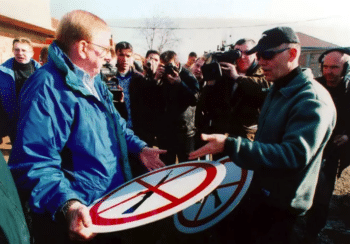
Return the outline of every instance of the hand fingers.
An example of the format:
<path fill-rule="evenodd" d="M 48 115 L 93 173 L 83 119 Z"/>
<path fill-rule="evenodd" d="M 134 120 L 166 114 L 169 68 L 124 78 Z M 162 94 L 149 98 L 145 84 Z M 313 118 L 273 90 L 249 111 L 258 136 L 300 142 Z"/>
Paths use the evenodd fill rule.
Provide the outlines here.
<path fill-rule="evenodd" d="M 96 236 L 97 235 L 96 233 L 92 233 L 90 230 L 86 229 L 82 229 L 79 233 L 69 233 L 69 236 L 71 240 L 81 241 L 82 242 L 90 240 Z"/>
<path fill-rule="evenodd" d="M 225 66 L 225 67 L 229 66 L 229 63 L 225 62 L 221 62 L 219 63 L 221 66 Z"/>
<path fill-rule="evenodd" d="M 152 148 L 152 151 L 158 154 L 162 154 L 167 153 L 167 150 L 160 149 Z"/>
<path fill-rule="evenodd" d="M 190 160 L 197 159 L 199 157 L 201 157 L 211 153 L 210 148 L 206 145 L 202 147 L 197 150 L 192 152 L 189 154 L 189 158 Z"/>
<path fill-rule="evenodd" d="M 229 71 L 231 69 L 228 67 L 223 66 L 220 68 L 224 71 Z"/>
<path fill-rule="evenodd" d="M 84 226 L 84 227 L 88 228 L 92 226 L 92 220 L 90 215 L 89 212 L 88 208 L 84 206 L 81 212 L 81 216 L 82 222 Z"/>
<path fill-rule="evenodd" d="M 152 170 L 160 168 L 166 166 L 159 158 L 160 157 L 156 158 L 155 158 L 151 160 L 145 159 L 143 161 L 144 166 L 149 170 L 147 171 L 152 171 Z"/>
<path fill-rule="evenodd" d="M 159 158 L 156 160 L 154 160 L 154 164 L 155 168 L 153 169 L 160 168 L 166 166 L 163 161 L 162 162 Z"/>
<path fill-rule="evenodd" d="M 162 161 L 161 163 L 157 162 L 150 162 L 148 163 L 147 163 L 146 167 L 148 171 L 150 171 L 160 168 L 164 167 L 165 165 Z"/>
<path fill-rule="evenodd" d="M 95 235 L 96 237 L 96 233 L 93 233 L 89 228 L 92 224 L 91 218 L 89 214 L 88 209 L 86 206 L 82 206 L 82 208 L 81 206 L 78 212 L 77 210 L 76 223 L 71 227 L 73 227 L 70 232 L 69 235 L 72 240 L 86 241 L 92 239 Z"/>
<path fill-rule="evenodd" d="M 211 134 L 201 134 L 201 137 L 203 141 L 209 141 L 215 139 L 215 135 Z"/>

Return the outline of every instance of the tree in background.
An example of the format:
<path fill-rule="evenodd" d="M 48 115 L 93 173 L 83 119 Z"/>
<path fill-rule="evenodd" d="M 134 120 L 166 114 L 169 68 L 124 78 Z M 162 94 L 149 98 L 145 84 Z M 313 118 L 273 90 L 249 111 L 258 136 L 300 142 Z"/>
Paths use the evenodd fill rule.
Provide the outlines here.
<path fill-rule="evenodd" d="M 174 45 L 180 41 L 175 34 L 175 30 L 176 28 L 174 23 L 170 18 L 165 17 L 153 16 L 155 17 L 145 19 L 144 23 L 144 27 L 141 31 L 141 33 L 145 38 L 147 43 L 148 49 L 157 49 L 160 53 L 164 51 L 165 48 L 171 49 Z"/>

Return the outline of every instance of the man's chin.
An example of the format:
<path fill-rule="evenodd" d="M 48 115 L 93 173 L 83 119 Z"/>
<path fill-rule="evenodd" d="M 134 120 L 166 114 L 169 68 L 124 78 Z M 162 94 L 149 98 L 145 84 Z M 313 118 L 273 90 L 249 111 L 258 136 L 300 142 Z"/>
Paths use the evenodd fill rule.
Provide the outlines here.
<path fill-rule="evenodd" d="M 30 62 L 30 60 L 23 59 L 19 59 L 17 58 L 16 60 L 17 62 L 22 64 L 26 64 Z"/>

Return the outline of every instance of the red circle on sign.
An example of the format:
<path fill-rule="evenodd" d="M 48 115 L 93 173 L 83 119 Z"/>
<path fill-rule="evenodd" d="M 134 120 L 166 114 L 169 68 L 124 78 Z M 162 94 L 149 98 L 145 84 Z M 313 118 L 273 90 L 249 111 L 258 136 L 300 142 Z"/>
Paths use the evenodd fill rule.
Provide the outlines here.
<path fill-rule="evenodd" d="M 215 166 L 211 164 L 207 163 L 193 162 L 195 163 L 186 163 L 186 165 L 179 164 L 160 169 L 139 177 L 118 188 L 104 197 L 93 206 L 92 206 L 90 210 L 90 214 L 92 221 L 94 225 L 105 226 L 118 225 L 132 222 L 137 221 L 162 213 L 175 207 L 187 201 L 201 192 L 214 180 L 217 174 L 217 170 Z M 167 180 L 163 184 L 168 183 L 199 168 L 202 168 L 206 171 L 207 175 L 206 177 L 200 185 L 180 198 L 173 196 L 169 193 L 163 191 L 159 189 L 160 186 L 156 187 L 142 180 L 143 178 L 148 177 L 153 174 L 156 174 L 163 171 L 180 167 L 184 166 L 189 167 L 194 167 L 188 171 Z M 164 197 L 170 201 L 170 203 L 161 207 L 157 209 L 151 209 L 150 211 L 142 213 L 137 215 L 125 217 L 111 218 L 104 218 L 100 216 L 100 214 L 110 209 L 133 199 L 137 196 L 145 194 L 151 191 Z M 101 204 L 118 191 L 119 191 L 126 187 L 135 182 L 144 186 L 148 189 L 117 204 L 107 209 L 102 210 L 98 211 Z"/>
<path fill-rule="evenodd" d="M 220 206 L 220 208 L 205 218 L 199 219 L 200 214 L 201 215 L 203 208 L 206 203 L 207 197 L 203 200 L 199 209 L 197 213 L 194 218 L 190 220 L 185 217 L 183 212 L 179 212 L 177 215 L 177 220 L 183 227 L 188 228 L 194 228 L 203 227 L 209 223 L 214 220 L 229 208 L 234 201 L 235 201 L 237 197 L 241 192 L 247 181 L 248 174 L 248 170 L 241 168 L 240 180 L 224 184 L 222 183 L 215 189 L 221 189 L 229 187 L 236 185 L 237 187 L 234 192 L 229 198 L 224 205 Z M 223 164 L 228 163 L 233 163 L 229 158 L 225 158 L 222 160 L 216 161 Z M 194 232 L 197 232 L 193 229 L 190 229 Z M 187 233 L 192 233 L 191 231 Z"/>

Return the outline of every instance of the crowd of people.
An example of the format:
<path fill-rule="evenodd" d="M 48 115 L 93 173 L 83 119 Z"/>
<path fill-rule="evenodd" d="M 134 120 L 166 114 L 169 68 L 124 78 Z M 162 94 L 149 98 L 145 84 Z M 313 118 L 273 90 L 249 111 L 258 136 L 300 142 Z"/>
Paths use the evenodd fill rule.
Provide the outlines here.
<path fill-rule="evenodd" d="M 318 234 L 324 226 L 335 179 L 348 164 L 347 154 L 350 101 L 349 93 L 350 49 L 340 48 L 327 50 L 320 58 L 322 77 L 315 79 L 311 70 L 299 67 L 301 44 L 294 30 L 289 27 L 278 27 L 265 31 L 258 42 L 244 38 L 237 41 L 227 53 L 208 53 L 198 57 L 195 52 L 190 53 L 186 64 L 181 65 L 176 52 L 170 50 L 160 53 L 155 50 L 148 50 L 142 64 L 134 59 L 133 44 L 122 41 L 111 47 L 110 42 L 111 30 L 103 19 L 86 11 L 77 10 L 67 13 L 60 22 L 55 41 L 41 53 L 40 64 L 33 60 L 33 47 L 28 38 L 16 38 L 13 42 L 14 57 L 0 65 L 0 137 L 9 136 L 13 146 L 8 164 L 9 170 L 0 182 L 12 176 L 14 180 L 6 191 L 18 191 L 19 199 L 15 197 L 17 231 L 13 237 L 19 239 L 18 243 L 120 243 L 119 233 L 97 234 L 90 231 L 91 219 L 87 206 L 125 182 L 146 172 L 179 162 L 195 160 L 211 154 L 214 160 L 228 155 L 238 167 L 255 171 L 253 181 L 243 201 L 229 218 L 222 222 L 220 243 L 290 243 L 292 231 L 298 217 L 307 214 L 308 220 L 304 243 L 315 243 Z M 1 221 L 0 237 L 10 243 L 11 231 Z"/>

